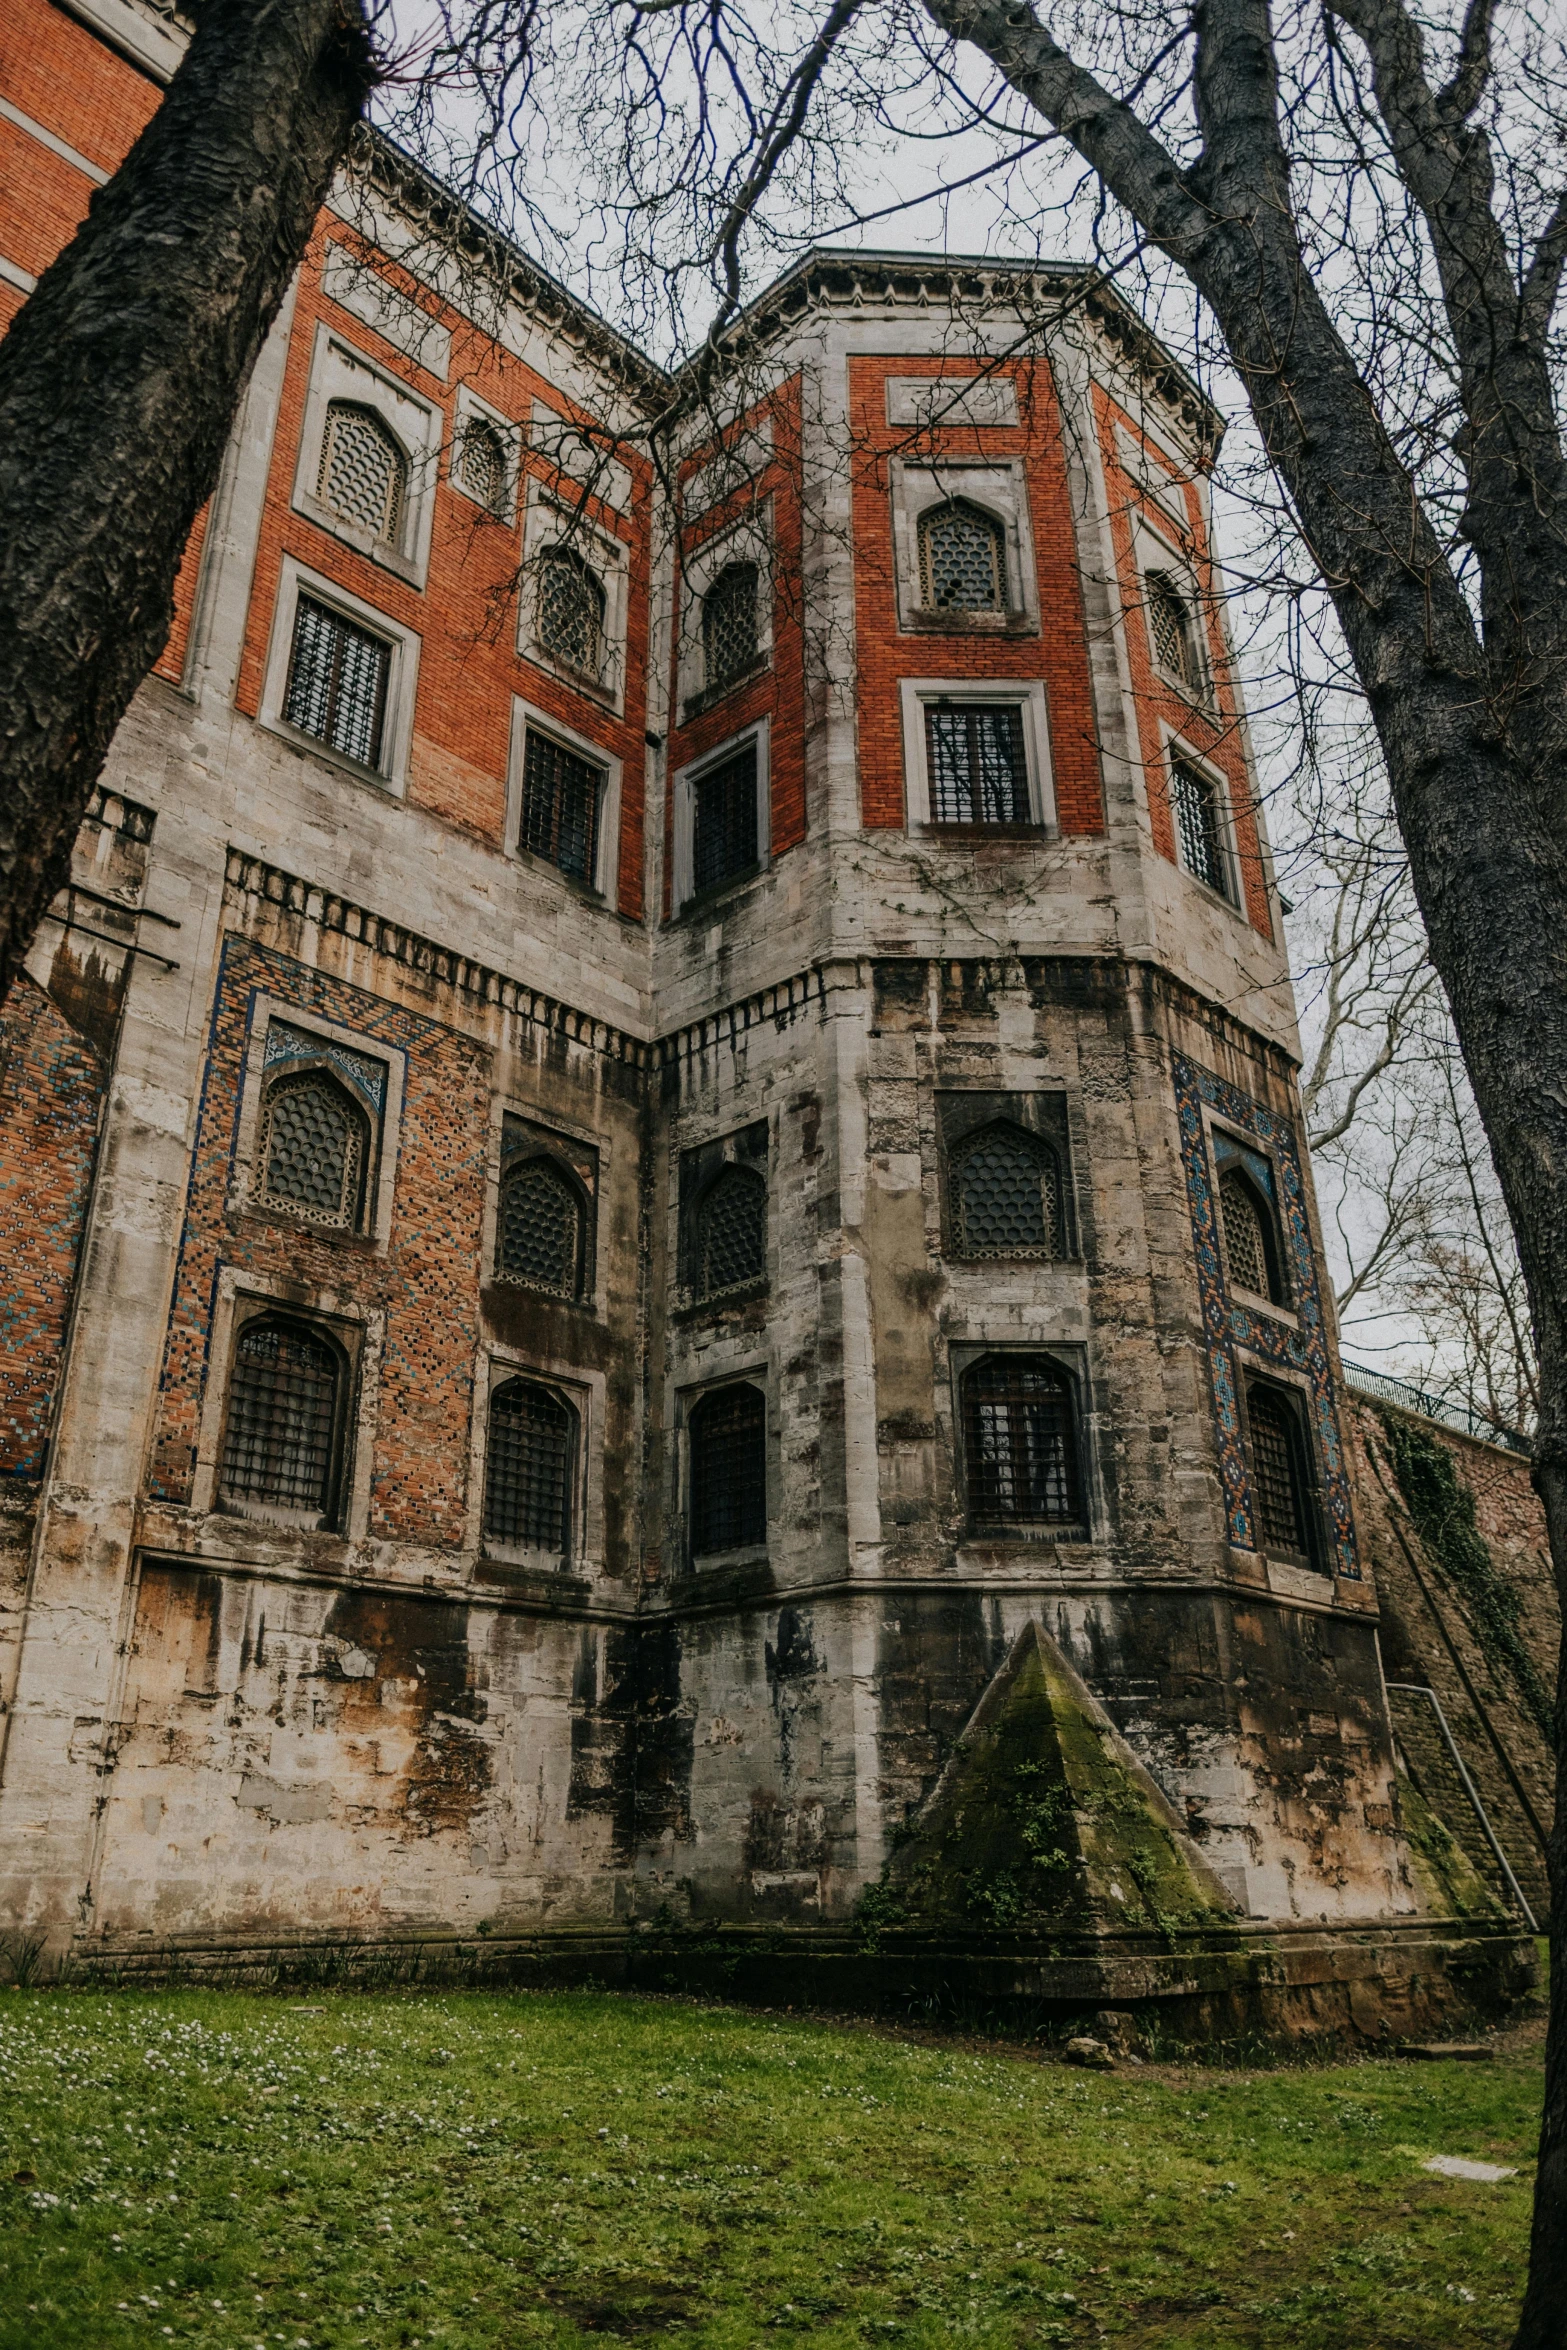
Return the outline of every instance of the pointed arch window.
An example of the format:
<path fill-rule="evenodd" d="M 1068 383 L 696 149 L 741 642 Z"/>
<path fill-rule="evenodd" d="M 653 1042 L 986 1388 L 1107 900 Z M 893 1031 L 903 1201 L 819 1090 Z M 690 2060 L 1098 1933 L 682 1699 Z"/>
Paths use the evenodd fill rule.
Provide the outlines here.
<path fill-rule="evenodd" d="M 507 1547 L 542 1550 L 563 1561 L 570 1555 L 578 1416 L 566 1401 L 542 1383 L 516 1377 L 496 1388 L 490 1397 L 486 1453 L 484 1532 L 487 1539 Z"/>
<path fill-rule="evenodd" d="M 999 613 L 1006 609 L 1007 587 L 1004 533 L 998 521 L 964 499 L 954 499 L 923 514 L 918 525 L 919 557 L 922 599 L 927 609 Z"/>
<path fill-rule="evenodd" d="M 1054 1525 L 1082 1530 L 1083 1516 L 1074 1389 L 1070 1376 L 1045 1355 L 1007 1352 L 984 1356 L 963 1373 L 961 1381 L 962 1429 L 969 1519 L 976 1528 Z"/>
<path fill-rule="evenodd" d="M 1269 1384 L 1254 1382 L 1247 1387 L 1247 1416 L 1249 1424 L 1252 1508 L 1256 1546 L 1266 1551 L 1287 1553 L 1314 1561 L 1317 1548 L 1314 1488 L 1309 1449 L 1302 1417 L 1294 1397 Z"/>
<path fill-rule="evenodd" d="M 507 450 L 499 429 L 485 417 L 474 415 L 465 421 L 459 446 L 457 472 L 460 485 L 475 501 L 493 515 L 503 518 L 507 510 L 510 469 Z"/>
<path fill-rule="evenodd" d="M 535 1155 L 508 1170 L 502 1178 L 495 1272 L 499 1278 L 574 1301 L 583 1295 L 586 1257 L 587 1203 L 579 1181 L 555 1159 Z"/>
<path fill-rule="evenodd" d="M 604 586 L 587 562 L 571 548 L 559 547 L 548 549 L 539 561 L 538 635 L 541 648 L 553 659 L 596 682 L 602 670 L 606 597 Z"/>
<path fill-rule="evenodd" d="M 767 1537 L 766 1450 L 766 1400 L 761 1390 L 747 1383 L 723 1388 L 698 1399 L 689 1417 L 691 1549 L 696 1557 L 763 1545 Z"/>
<path fill-rule="evenodd" d="M 759 653 L 759 569 L 755 563 L 735 562 L 723 566 L 707 590 L 702 603 L 703 675 L 706 688 L 711 691 L 740 679 L 755 666 Z"/>
<path fill-rule="evenodd" d="M 964 1258 L 1064 1256 L 1061 1168 L 1051 1145 L 1013 1125 L 999 1122 L 964 1140 L 951 1156 L 951 1175 L 955 1252 Z"/>
<path fill-rule="evenodd" d="M 259 1150 L 262 1197 L 313 1223 L 340 1231 L 359 1231 L 363 1221 L 372 1139 L 370 1119 L 344 1086 L 323 1070 L 311 1070 L 275 1077 L 264 1095 Z"/>
<path fill-rule="evenodd" d="M 1174 575 L 1154 568 L 1144 575 L 1150 633 L 1158 665 L 1191 694 L 1202 692 L 1205 682 L 1194 614 Z"/>
<path fill-rule="evenodd" d="M 377 542 L 397 547 L 401 538 L 408 486 L 408 461 L 399 442 L 374 410 L 355 402 L 333 401 L 328 406 L 317 487 L 319 501 L 342 519 L 366 530 Z"/>
<path fill-rule="evenodd" d="M 1219 1179 L 1220 1209 L 1229 1274 L 1232 1284 L 1279 1305 L 1285 1302 L 1276 1229 L 1271 1203 L 1245 1167 L 1237 1161 L 1224 1168 Z"/>
<path fill-rule="evenodd" d="M 699 1203 L 696 1220 L 695 1293 L 699 1300 L 712 1299 L 765 1281 L 767 1269 L 767 1192 L 764 1177 L 750 1169 L 731 1164 L 716 1176 Z"/>
<path fill-rule="evenodd" d="M 335 1343 L 311 1325 L 288 1317 L 267 1315 L 246 1322 L 236 1344 L 218 1489 L 218 1507 L 242 1514 L 277 1515 L 322 1527 L 331 1524 L 336 1505 L 345 1379 L 344 1358 Z"/>

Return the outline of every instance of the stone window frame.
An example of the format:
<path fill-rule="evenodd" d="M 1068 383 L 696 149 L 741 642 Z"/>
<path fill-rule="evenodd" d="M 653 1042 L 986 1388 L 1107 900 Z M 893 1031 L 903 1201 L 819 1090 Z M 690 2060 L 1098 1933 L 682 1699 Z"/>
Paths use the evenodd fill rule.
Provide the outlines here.
<path fill-rule="evenodd" d="M 426 586 L 436 480 L 445 428 L 444 412 L 323 322 L 316 329 L 291 503 L 294 511 L 419 591 Z M 368 530 L 340 516 L 320 499 L 317 490 L 329 406 L 343 400 L 372 410 L 408 458 L 407 482 L 396 544 L 379 541 Z"/>
<path fill-rule="evenodd" d="M 605 1172 L 610 1153 L 609 1139 L 584 1129 L 563 1125 L 552 1110 L 542 1114 L 535 1105 L 504 1096 L 496 1100 L 489 1142 L 485 1206 L 482 1231 L 481 1281 L 524 1295 L 540 1296 L 577 1313 L 598 1314 L 608 1308 L 607 1277 L 599 1244 L 599 1224 Z M 501 1191 L 510 1168 L 534 1157 L 556 1159 L 584 1194 L 585 1218 L 582 1240 L 584 1270 L 581 1294 L 573 1299 L 517 1281 L 498 1272 Z M 522 1129 L 515 1146 L 507 1148 L 508 1124 Z"/>
<path fill-rule="evenodd" d="M 684 725 L 767 673 L 773 666 L 775 639 L 775 555 L 773 502 L 771 493 L 752 502 L 734 519 L 680 554 L 676 697 Z M 757 653 L 749 668 L 709 688 L 706 671 L 703 611 L 706 595 L 722 571 L 734 562 L 754 563 L 758 574 Z"/>
<path fill-rule="evenodd" d="M 772 1285 L 778 1214 L 774 1188 L 776 1145 L 770 1118 L 762 1115 L 736 1125 L 720 1124 L 714 1132 L 681 1142 L 676 1154 L 672 1204 L 676 1291 L 683 1316 L 704 1317 L 768 1294 Z M 766 1206 L 765 1269 L 756 1280 L 722 1292 L 698 1296 L 695 1280 L 700 1239 L 700 1209 L 721 1176 L 734 1166 L 758 1176 L 764 1188 Z"/>
<path fill-rule="evenodd" d="M 676 1553 L 686 1574 L 705 1577 L 731 1569 L 765 1564 L 771 1554 L 778 1517 L 780 1466 L 780 1433 L 771 1364 L 753 1353 L 739 1350 L 733 1363 L 676 1387 L 674 1422 Z M 691 1415 L 696 1406 L 707 1396 L 741 1385 L 759 1389 L 764 1401 L 764 1445 L 766 1469 L 766 1538 L 763 1542 L 697 1556 L 693 1550 L 693 1528 Z"/>
<path fill-rule="evenodd" d="M 624 713 L 629 602 L 630 547 L 530 475 L 525 483 L 516 648 L 522 658 L 576 692 L 619 715 Z M 605 596 L 599 672 L 596 677 L 558 660 L 542 643 L 537 622 L 539 567 L 547 552 L 561 546 L 577 556 L 595 575 Z"/>
<path fill-rule="evenodd" d="M 568 1575 L 586 1577 L 602 1570 L 604 1559 L 604 1512 L 602 1438 L 606 1400 L 606 1375 L 585 1369 L 576 1361 L 487 1339 L 475 1366 L 469 1464 L 469 1550 L 476 1563 L 488 1560 L 512 1569 L 558 1578 Z M 570 1540 L 566 1554 L 550 1564 L 546 1555 L 517 1545 L 489 1544 L 484 1527 L 490 1400 L 496 1389 L 519 1377 L 558 1393 L 576 1414 L 577 1426 L 569 1512 Z"/>
<path fill-rule="evenodd" d="M 937 1084 L 934 1089 L 935 1134 L 940 1196 L 940 1254 L 950 1273 L 994 1277 L 996 1268 L 1083 1267 L 1084 1247 L 1078 1211 L 1077 1173 L 1072 1135 L 1072 1105 L 1066 1085 L 1043 1083 L 1008 1089 L 979 1085 Z M 972 1257 L 959 1253 L 957 1212 L 952 1173 L 952 1155 L 973 1137 L 995 1125 L 1010 1125 L 1053 1151 L 1060 1185 L 1059 1216 L 1063 1246 L 1059 1254 L 1022 1253 L 1013 1257 Z"/>
<path fill-rule="evenodd" d="M 1107 1518 L 1099 1477 L 1094 1401 L 1087 1342 L 1019 1332 L 1015 1327 L 996 1339 L 967 1339 L 949 1342 L 944 1401 L 948 1409 L 954 1492 L 961 1516 L 960 1546 L 985 1551 L 1008 1545 L 1068 1544 L 1075 1552 L 1103 1538 Z M 1079 1527 L 1019 1521 L 995 1530 L 974 1524 L 971 1518 L 963 1405 L 963 1375 L 986 1357 L 1011 1354 L 1047 1358 L 1070 1382 L 1078 1489 L 1084 1515 Z"/>
<path fill-rule="evenodd" d="M 252 999 L 227 1204 L 229 1215 L 261 1219 L 341 1245 L 385 1252 L 389 1244 L 407 1066 L 406 1051 L 297 1007 L 279 996 L 258 992 Z M 358 1232 L 323 1226 L 266 1197 L 261 1188 L 262 1171 L 256 1161 L 266 1083 L 266 1043 L 273 1025 L 291 1028 L 386 1067 L 386 1094 L 379 1115 L 367 1099 L 361 1102 L 372 1128 L 371 1164 L 366 1171 L 364 1212 Z M 298 1070 L 319 1067 L 345 1082 L 325 1049 L 319 1057 L 299 1060 Z"/>
<path fill-rule="evenodd" d="M 671 897 L 675 916 L 712 905 L 730 893 L 756 881 L 772 864 L 771 824 L 770 717 L 763 715 L 677 770 L 670 779 L 673 812 Z M 757 852 L 756 863 L 705 892 L 694 892 L 695 787 L 701 778 L 744 750 L 752 742 L 756 751 Z"/>
<path fill-rule="evenodd" d="M 1039 634 L 1041 618 L 1025 459 L 1017 458 L 893 458 L 889 467 L 892 538 L 898 625 L 902 633 L 1015 637 Z M 1007 608 L 1000 612 L 933 609 L 924 606 L 918 525 L 929 510 L 957 500 L 972 505 L 1001 526 L 1007 573 Z"/>
<path fill-rule="evenodd" d="M 1042 679 L 950 678 L 904 678 L 899 685 L 905 790 L 905 829 L 953 839 L 1004 838 L 1023 830 L 1044 839 L 1057 838 L 1059 829 L 1051 763 L 1047 688 Z M 928 706 L 945 702 L 966 706 L 985 703 L 1017 708 L 1021 713 L 1031 815 L 1027 826 L 935 823 L 930 815 L 929 756 L 924 713 Z"/>
<path fill-rule="evenodd" d="M 482 399 L 466 385 L 458 385 L 453 412 L 446 475 L 449 488 L 485 518 L 510 529 L 516 526 L 524 428 Z M 493 428 L 499 437 L 506 464 L 505 494 L 501 507 L 489 507 L 466 486 L 459 473 L 463 437 L 472 422 L 480 422 Z"/>
<path fill-rule="evenodd" d="M 192 1490 L 192 1510 L 227 1527 L 265 1528 L 274 1540 L 296 1534 L 330 1534 L 347 1544 L 367 1538 L 385 1316 L 338 1291 L 304 1284 L 290 1276 L 272 1276 L 227 1264 L 220 1266 L 214 1292 L 205 1381 L 199 1416 Z M 320 1327 L 347 1359 L 334 1442 L 336 1453 L 333 1523 L 325 1527 L 261 1516 L 219 1509 L 217 1496 L 237 1343 L 246 1323 L 278 1315 Z"/>
<path fill-rule="evenodd" d="M 405 794 L 422 639 L 419 634 L 287 554 L 282 559 L 258 719 L 264 729 L 344 773 L 400 799 Z M 297 726 L 285 716 L 297 607 L 301 594 L 384 640 L 390 648 L 380 764 L 373 768 Z"/>
<path fill-rule="evenodd" d="M 1294 1303 L 1299 1283 L 1286 1246 L 1286 1229 L 1278 1202 L 1282 1195 L 1280 1153 L 1240 1127 L 1220 1117 L 1205 1103 L 1202 1112 L 1205 1152 L 1212 1190 L 1214 1228 L 1226 1294 L 1250 1310 L 1293 1330 L 1301 1327 Z M 1221 1145 L 1265 1160 L 1273 1171 L 1274 1201 L 1270 1207 L 1275 1253 L 1285 1299 L 1277 1302 L 1232 1280 L 1219 1186 L 1222 1172 Z"/>
<path fill-rule="evenodd" d="M 619 865 L 623 761 L 537 704 L 516 693 L 512 698 L 506 789 L 504 854 L 534 875 L 553 877 L 554 883 L 577 899 L 610 906 L 614 904 Z M 525 775 L 526 739 L 529 729 L 556 741 L 561 747 L 602 771 L 604 779 L 600 789 L 593 876 L 582 882 L 521 844 Z"/>
<path fill-rule="evenodd" d="M 1210 902 L 1223 906 L 1232 917 L 1251 927 L 1244 899 L 1231 781 L 1222 768 L 1171 725 L 1160 720 L 1160 760 L 1175 849 L 1174 866 L 1185 882 L 1200 889 Z M 1181 860 L 1174 806 L 1174 765 L 1178 761 L 1198 769 L 1215 787 L 1221 854 L 1227 881 L 1226 889 L 1217 889 Z"/>
<path fill-rule="evenodd" d="M 1313 1405 L 1314 1396 L 1308 1375 L 1238 1343 L 1234 1349 L 1236 1364 L 1236 1408 L 1247 1481 L 1248 1502 L 1253 1508 L 1254 1551 L 1240 1555 L 1259 1557 L 1267 1563 L 1270 1582 L 1293 1597 L 1313 1594 L 1290 1586 L 1289 1577 L 1308 1576 L 1331 1593 L 1333 1548 L 1327 1513 L 1325 1469 Z M 1253 1386 L 1263 1386 L 1285 1396 L 1295 1415 L 1309 1480 L 1305 1500 L 1310 1546 L 1306 1554 L 1269 1550 L 1259 1536 L 1253 1498 L 1253 1459 L 1249 1394 Z"/>
<path fill-rule="evenodd" d="M 1210 722 L 1214 719 L 1216 695 L 1213 663 L 1208 639 L 1206 607 L 1190 552 L 1158 530 L 1140 508 L 1132 523 L 1132 548 L 1138 605 L 1150 667 L 1162 684 Z M 1152 571 L 1168 577 L 1186 604 L 1199 675 L 1195 685 L 1167 667 L 1160 658 L 1153 626 L 1148 576 Z"/>

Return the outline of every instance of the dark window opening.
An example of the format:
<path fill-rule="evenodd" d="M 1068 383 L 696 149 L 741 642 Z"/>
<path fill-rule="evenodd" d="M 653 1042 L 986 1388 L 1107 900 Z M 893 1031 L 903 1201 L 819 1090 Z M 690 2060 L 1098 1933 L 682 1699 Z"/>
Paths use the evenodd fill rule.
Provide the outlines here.
<path fill-rule="evenodd" d="M 329 1518 L 334 1502 L 342 1362 L 337 1347 L 304 1324 L 271 1317 L 249 1321 L 240 1333 L 235 1352 L 219 1491 L 221 1506 L 300 1513 L 322 1523 Z"/>
<path fill-rule="evenodd" d="M 506 450 L 498 429 L 484 418 L 470 417 L 463 430 L 458 468 L 461 485 L 475 500 L 493 514 L 503 515 L 506 507 L 509 469 Z"/>
<path fill-rule="evenodd" d="M 600 797 L 604 779 L 603 770 L 530 727 L 526 736 L 520 845 L 584 884 L 592 885 L 595 870 Z"/>
<path fill-rule="evenodd" d="M 970 824 L 1024 824 L 1032 820 L 1021 709 L 1011 704 L 954 705 L 927 705 L 925 713 L 931 821 Z"/>
<path fill-rule="evenodd" d="M 484 1530 L 488 1539 L 510 1546 L 539 1548 L 565 1558 L 570 1549 L 570 1520 L 577 1425 L 575 1412 L 549 1389 L 530 1381 L 514 1378 L 495 1390 L 490 1399 L 486 1464 Z"/>
<path fill-rule="evenodd" d="M 745 675 L 756 664 L 759 650 L 758 596 L 759 574 L 756 564 L 732 563 L 721 570 L 705 594 L 702 609 L 704 685 L 711 691 Z"/>
<path fill-rule="evenodd" d="M 922 597 L 927 610 L 998 611 L 1005 609 L 1006 583 L 1003 533 L 996 522 L 966 502 L 956 501 L 924 514 L 918 527 Z"/>
<path fill-rule="evenodd" d="M 766 1278 L 767 1193 L 764 1178 L 749 1170 L 731 1165 L 716 1177 L 698 1207 L 695 1295 L 706 1300 Z"/>
<path fill-rule="evenodd" d="M 728 1387 L 700 1398 L 692 1409 L 689 1422 L 692 1550 L 697 1557 L 765 1544 L 767 1532 L 766 1477 L 766 1404 L 762 1392 L 751 1385 Z"/>
<path fill-rule="evenodd" d="M 758 863 L 757 784 L 757 755 L 755 742 L 695 779 L 692 786 L 693 888 L 697 895 L 751 870 Z"/>
<path fill-rule="evenodd" d="M 588 565 L 569 548 L 546 552 L 539 565 L 538 624 L 540 645 L 552 658 L 596 682 L 602 666 L 606 592 Z"/>
<path fill-rule="evenodd" d="M 1159 665 L 1192 693 L 1201 689 L 1203 677 L 1191 612 L 1175 581 L 1166 572 L 1154 570 L 1145 575 L 1150 629 Z"/>
<path fill-rule="evenodd" d="M 1232 1283 L 1274 1303 L 1284 1302 L 1272 1210 L 1239 1166 L 1230 1166 L 1220 1175 L 1219 1196 L 1227 1262 Z"/>
<path fill-rule="evenodd" d="M 285 721 L 344 755 L 372 768 L 380 763 L 392 647 L 385 640 L 357 626 L 303 594 L 298 601 L 284 711 Z"/>
<path fill-rule="evenodd" d="M 1290 1400 L 1271 1387 L 1253 1385 L 1247 1391 L 1251 1460 L 1251 1491 L 1255 1536 L 1259 1549 L 1284 1551 L 1307 1557 L 1312 1554 L 1311 1479 L 1305 1436 L 1298 1410 Z"/>
<path fill-rule="evenodd" d="M 1219 793 L 1212 778 L 1186 761 L 1175 757 L 1170 768 L 1170 793 L 1179 861 L 1186 870 L 1222 895 L 1230 896 Z"/>
<path fill-rule="evenodd" d="M 399 444 L 374 411 L 353 402 L 333 402 L 328 409 L 317 488 L 318 498 L 342 519 L 366 529 L 377 541 L 395 546 L 401 531 L 407 481 L 407 461 Z"/>
<path fill-rule="evenodd" d="M 369 1122 L 339 1084 L 323 1074 L 313 1073 L 276 1079 L 266 1094 L 260 1149 L 264 1196 L 300 1216 L 328 1227 L 357 1231 L 361 1223 L 369 1156 Z"/>
<path fill-rule="evenodd" d="M 1063 1254 L 1060 1175 L 1055 1155 L 1049 1146 L 1014 1128 L 999 1125 L 964 1143 L 954 1155 L 952 1173 L 958 1255 L 969 1257 L 1022 1255 L 1057 1256 Z"/>
<path fill-rule="evenodd" d="M 546 1158 L 535 1158 L 507 1173 L 502 1181 L 496 1270 L 500 1277 L 571 1299 L 581 1296 L 584 1253 L 585 1210 L 578 1185 L 561 1167 Z"/>
<path fill-rule="evenodd" d="M 964 1373 L 961 1384 L 964 1449 L 970 1521 L 979 1527 L 1030 1524 L 1082 1525 L 1082 1513 L 1072 1382 L 1046 1357 L 1016 1354 L 987 1356 Z"/>

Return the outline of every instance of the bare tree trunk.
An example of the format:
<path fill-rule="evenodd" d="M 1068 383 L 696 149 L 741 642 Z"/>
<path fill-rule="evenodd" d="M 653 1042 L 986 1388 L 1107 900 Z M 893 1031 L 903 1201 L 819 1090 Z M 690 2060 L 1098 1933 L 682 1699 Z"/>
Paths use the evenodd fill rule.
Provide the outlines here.
<path fill-rule="evenodd" d="M 190 48 L 157 113 L 0 342 L 0 844 L 0 997 L 9 985 L 67 868 L 72 842 L 117 725 L 169 636 L 175 578 L 193 520 L 213 488 L 232 417 L 372 83 L 372 48 L 359 0 L 207 0 Z"/>

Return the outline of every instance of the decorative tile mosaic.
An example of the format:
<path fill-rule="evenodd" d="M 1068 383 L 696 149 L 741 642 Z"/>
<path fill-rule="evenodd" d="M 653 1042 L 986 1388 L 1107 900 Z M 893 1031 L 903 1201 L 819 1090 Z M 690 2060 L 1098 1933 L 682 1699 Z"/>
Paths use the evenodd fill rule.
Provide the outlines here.
<path fill-rule="evenodd" d="M 1236 1347 L 1304 1375 L 1309 1387 L 1334 1570 L 1343 1577 L 1359 1579 L 1349 1485 L 1295 1133 L 1291 1123 L 1178 1053 L 1173 1063 L 1184 1167 L 1196 1243 L 1200 1294 L 1230 1540 L 1240 1547 L 1255 1548 L 1248 1466 L 1240 1428 Z M 1239 1154 L 1276 1203 L 1296 1327 L 1227 1297 L 1219 1240 L 1215 1181 L 1202 1112 L 1205 1105 L 1240 1136 L 1250 1136 L 1263 1149 Z"/>
<path fill-rule="evenodd" d="M 387 1076 L 386 1063 L 353 1051 L 336 1042 L 274 1020 L 268 1027 L 265 1043 L 264 1065 L 267 1072 L 295 1060 L 325 1061 L 348 1081 L 374 1107 L 378 1115 L 384 1111 Z"/>

